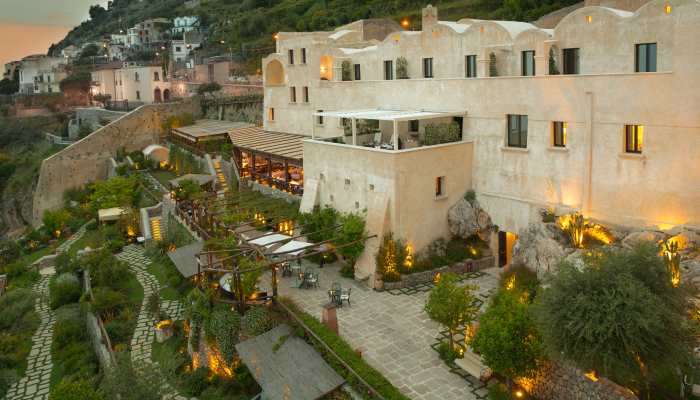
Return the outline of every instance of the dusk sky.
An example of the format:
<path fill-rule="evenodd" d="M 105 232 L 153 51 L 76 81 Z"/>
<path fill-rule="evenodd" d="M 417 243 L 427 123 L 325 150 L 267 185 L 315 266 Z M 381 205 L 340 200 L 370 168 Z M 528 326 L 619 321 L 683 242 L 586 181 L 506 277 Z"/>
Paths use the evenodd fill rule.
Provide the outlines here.
<path fill-rule="evenodd" d="M 88 12 L 90 5 L 99 4 L 106 6 L 108 0 L 0 0 L 0 66 L 9 61 L 19 59 L 29 54 L 46 53 L 50 45 L 62 39 L 69 30 L 88 18 Z"/>

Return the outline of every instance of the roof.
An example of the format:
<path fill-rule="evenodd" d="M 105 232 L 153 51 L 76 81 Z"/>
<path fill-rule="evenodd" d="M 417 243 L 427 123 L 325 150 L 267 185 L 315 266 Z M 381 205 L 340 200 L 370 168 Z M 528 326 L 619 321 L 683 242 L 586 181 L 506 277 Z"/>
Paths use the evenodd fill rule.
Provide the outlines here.
<path fill-rule="evenodd" d="M 287 235 L 279 234 L 267 234 L 255 239 L 248 242 L 253 245 L 262 246 L 267 246 L 279 242 L 291 239 L 291 237 Z"/>
<path fill-rule="evenodd" d="M 314 247 L 314 244 L 307 242 L 303 241 L 291 240 L 285 244 L 275 250 L 274 250 L 273 254 L 280 254 L 287 255 L 296 256 L 302 253 L 312 247 Z"/>
<path fill-rule="evenodd" d="M 231 130 L 251 125 L 243 122 L 236 122 L 221 120 L 202 119 L 197 121 L 192 125 L 175 128 L 172 131 L 177 135 L 183 137 L 191 141 L 196 141 L 199 139 L 205 139 L 214 136 L 219 136 L 226 135 Z"/>
<path fill-rule="evenodd" d="M 233 130 L 229 132 L 229 136 L 234 146 L 253 151 L 265 153 L 282 157 L 301 161 L 303 158 L 303 140 L 309 138 L 306 136 L 286 133 L 266 131 L 259 127 L 248 127 Z"/>
<path fill-rule="evenodd" d="M 300 338 L 294 335 L 290 327 L 283 324 L 261 335 L 240 343 L 235 346 L 240 357 L 262 389 L 266 399 L 273 400 L 315 400 L 321 398 L 341 386 L 344 382 L 343 378 L 338 375 L 310 345 Z M 287 339 L 280 339 L 285 335 Z"/>
<path fill-rule="evenodd" d="M 445 111 L 403 110 L 384 110 L 379 109 L 375 110 L 360 110 L 338 111 L 333 111 L 317 112 L 312 115 L 318 116 L 342 118 L 367 119 L 372 120 L 397 121 L 404 121 L 436 118 L 440 117 L 457 116 L 462 116 L 466 114 L 466 111 L 449 112 Z"/>
<path fill-rule="evenodd" d="M 113 208 L 103 209 L 98 210 L 98 220 L 102 222 L 103 221 L 114 221 L 119 219 L 123 215 L 129 214 L 125 208 L 117 207 Z"/>
<path fill-rule="evenodd" d="M 187 174 L 180 177 L 173 179 L 169 181 L 170 185 L 174 187 L 179 187 L 181 182 L 187 180 L 191 180 L 197 183 L 201 186 L 214 181 L 214 176 L 207 174 Z"/>
<path fill-rule="evenodd" d="M 196 255 L 202 251 L 204 245 L 203 242 L 196 242 L 189 245 L 181 247 L 172 252 L 168 252 L 167 255 L 176 267 L 183 277 L 188 278 L 197 274 L 198 272 L 198 264 Z"/>

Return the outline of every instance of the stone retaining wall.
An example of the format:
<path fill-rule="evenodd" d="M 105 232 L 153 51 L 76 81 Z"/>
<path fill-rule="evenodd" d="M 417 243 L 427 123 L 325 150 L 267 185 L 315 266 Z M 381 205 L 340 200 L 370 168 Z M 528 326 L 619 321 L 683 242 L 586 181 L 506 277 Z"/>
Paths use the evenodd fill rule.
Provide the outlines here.
<path fill-rule="evenodd" d="M 87 328 L 89 336 L 101 367 L 103 370 L 112 366 L 115 360 L 114 355 L 110 349 L 111 347 L 111 342 L 102 322 L 98 316 L 91 312 L 86 312 Z M 89 294 L 92 298 L 91 284 L 89 272 L 85 271 L 83 275 L 84 285 L 84 292 Z"/>
<path fill-rule="evenodd" d="M 181 102 L 145 105 L 120 118 L 43 161 L 41 167 L 33 202 L 33 223 L 36 227 L 41 224 L 41 217 L 45 211 L 62 207 L 64 190 L 78 187 L 89 182 L 107 179 L 109 158 L 114 156 L 119 148 L 124 148 L 128 152 L 139 150 L 153 143 L 158 143 L 162 132 L 162 122 L 170 116 L 185 113 L 199 115 L 201 111 L 199 99 L 195 97 Z"/>
<path fill-rule="evenodd" d="M 399 282 L 383 282 L 383 290 L 400 289 L 434 281 L 436 274 L 453 273 L 460 274 L 477 271 L 488 268 L 493 266 L 494 262 L 494 257 L 490 256 L 475 260 L 470 259 L 456 263 L 451 266 L 444 266 L 436 269 L 410 274 L 402 274 Z"/>
<path fill-rule="evenodd" d="M 594 381 L 585 376 L 583 372 L 572 366 L 561 363 L 553 362 L 541 371 L 534 379 L 518 382 L 532 395 L 541 400 L 634 400 L 638 399 L 631 391 L 603 377 Z"/>

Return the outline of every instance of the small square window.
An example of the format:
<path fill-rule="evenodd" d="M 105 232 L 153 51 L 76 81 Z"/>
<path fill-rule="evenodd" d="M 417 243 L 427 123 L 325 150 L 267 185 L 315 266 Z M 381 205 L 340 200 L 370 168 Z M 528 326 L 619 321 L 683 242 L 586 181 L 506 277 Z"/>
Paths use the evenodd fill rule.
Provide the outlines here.
<path fill-rule="evenodd" d="M 419 120 L 410 120 L 409 123 L 409 131 L 412 133 L 418 133 L 419 131 Z"/>
<path fill-rule="evenodd" d="M 360 205 L 358 201 L 356 201 L 355 204 L 355 208 L 358 209 L 360 208 Z"/>
<path fill-rule="evenodd" d="M 309 88 L 305 86 L 303 88 L 303 101 L 304 103 L 308 103 L 309 101 Z"/>
<path fill-rule="evenodd" d="M 275 121 L 275 109 L 271 107 L 268 110 L 268 121 L 272 122 Z"/>
<path fill-rule="evenodd" d="M 374 184 L 369 184 L 369 189 L 370 191 L 374 191 L 375 187 Z"/>
<path fill-rule="evenodd" d="M 635 45 L 635 72 L 657 72 L 657 43 L 646 43 L 644 44 L 639 44 Z"/>
<path fill-rule="evenodd" d="M 643 135 L 644 127 L 641 125 L 625 125 L 625 153 L 632 153 L 641 154 L 643 149 Z"/>
<path fill-rule="evenodd" d="M 527 115 L 507 115 L 507 147 L 527 148 L 527 141 L 528 119 Z"/>
<path fill-rule="evenodd" d="M 292 103 L 296 103 L 297 99 L 296 98 L 296 87 L 292 87 L 294 86 L 290 87 L 290 102 Z"/>
<path fill-rule="evenodd" d="M 441 176 L 435 178 L 435 196 L 438 197 L 442 197 L 446 196 L 445 176 Z"/>
<path fill-rule="evenodd" d="M 349 185 L 351 184 L 351 180 L 349 178 L 345 178 L 344 183 L 346 184 L 344 185 Z"/>
<path fill-rule="evenodd" d="M 317 118 L 316 123 L 317 121 L 317 125 L 323 125 L 324 123 L 324 117 L 322 115 L 318 115 Z M 318 113 L 322 113 L 324 111 L 322 110 L 317 110 Z"/>
<path fill-rule="evenodd" d="M 288 52 L 288 62 L 290 65 L 294 65 L 294 51 L 293 49 L 289 49 Z"/>
<path fill-rule="evenodd" d="M 424 58 L 423 61 L 423 68 L 424 78 L 433 78 L 433 58 Z"/>
<path fill-rule="evenodd" d="M 552 121 L 552 147 L 566 147 L 567 133 L 567 123 L 560 121 Z"/>

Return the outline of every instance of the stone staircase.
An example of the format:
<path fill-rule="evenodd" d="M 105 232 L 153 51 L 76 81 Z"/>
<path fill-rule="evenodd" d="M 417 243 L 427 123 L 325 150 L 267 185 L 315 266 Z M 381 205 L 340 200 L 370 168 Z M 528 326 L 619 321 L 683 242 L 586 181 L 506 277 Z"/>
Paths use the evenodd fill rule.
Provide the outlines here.
<path fill-rule="evenodd" d="M 161 228 L 162 218 L 160 217 L 153 217 L 149 220 L 150 224 L 151 232 L 153 240 L 157 241 L 161 241 L 163 238 L 163 236 Z"/>
<path fill-rule="evenodd" d="M 226 178 L 221 168 L 221 161 L 217 159 L 218 160 L 213 160 L 213 164 L 216 174 L 218 182 L 218 185 L 220 189 L 219 191 L 225 193 L 229 191 L 228 182 L 227 184 Z"/>

